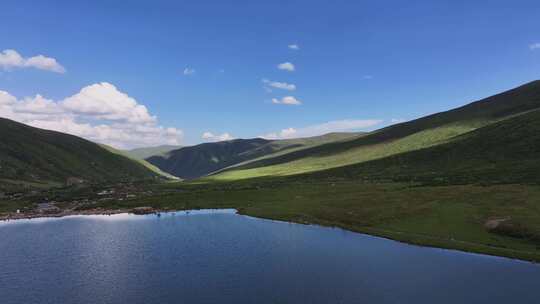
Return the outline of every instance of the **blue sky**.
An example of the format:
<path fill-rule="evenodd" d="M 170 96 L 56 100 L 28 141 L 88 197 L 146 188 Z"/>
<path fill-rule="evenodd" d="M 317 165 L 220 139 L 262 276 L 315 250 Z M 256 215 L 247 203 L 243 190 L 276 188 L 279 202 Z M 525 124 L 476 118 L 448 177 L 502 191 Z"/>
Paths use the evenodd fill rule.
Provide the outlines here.
<path fill-rule="evenodd" d="M 370 130 L 384 126 L 397 119 L 407 120 L 455 107 L 536 79 L 540 78 L 540 42 L 540 3 L 536 1 L 237 1 L 62 1 L 9 1 L 3 1 L 0 13 L 0 51 L 13 50 L 24 59 L 17 65 L 0 61 L 0 88 L 11 100 L 5 116 L 42 127 L 52 128 L 123 147 L 171 142 L 166 128 L 176 128 L 171 134 L 183 144 L 188 144 L 228 137 L 243 138 L 265 135 L 278 137 L 305 136 L 332 130 Z M 86 103 L 80 91 L 89 86 L 92 93 L 123 103 L 121 95 L 145 107 L 151 118 L 136 119 L 132 112 L 125 115 L 119 112 L 141 110 L 125 101 L 126 108 L 118 108 L 113 104 L 104 104 L 103 108 L 114 112 L 96 115 L 96 110 Z M 109 139 L 114 129 L 146 125 L 154 129 L 147 140 L 122 139 L 123 134 Z M 41 54 L 55 60 L 66 72 L 39 63 L 28 63 L 28 59 Z M 46 120 L 36 116 L 35 102 L 48 108 Z M 58 126 L 60 118 L 73 120 L 80 125 L 72 128 Z M 294 65 L 294 71 L 278 70 L 278 64 L 288 62 Z M 274 103 L 283 101 L 288 95 L 302 104 Z M 280 83 L 291 90 L 270 87 L 270 81 Z M 95 126 L 109 126 L 96 134 Z M 46 101 L 36 102 L 37 93 Z M 101 82 L 114 86 L 104 88 Z"/>

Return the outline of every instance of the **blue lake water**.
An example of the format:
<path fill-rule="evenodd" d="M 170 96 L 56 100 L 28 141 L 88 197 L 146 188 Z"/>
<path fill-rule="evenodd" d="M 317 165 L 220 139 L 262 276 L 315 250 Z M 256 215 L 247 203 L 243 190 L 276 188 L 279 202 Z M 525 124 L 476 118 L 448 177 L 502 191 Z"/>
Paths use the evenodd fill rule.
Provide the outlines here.
<path fill-rule="evenodd" d="M 491 303 L 540 303 L 540 266 L 527 262 L 448 250 L 420 247 L 336 229 L 257 219 L 223 211 L 214 211 L 142 216 L 128 215 L 104 216 L 85 216 L 0 223 L 0 303 L 226 303 Z"/>

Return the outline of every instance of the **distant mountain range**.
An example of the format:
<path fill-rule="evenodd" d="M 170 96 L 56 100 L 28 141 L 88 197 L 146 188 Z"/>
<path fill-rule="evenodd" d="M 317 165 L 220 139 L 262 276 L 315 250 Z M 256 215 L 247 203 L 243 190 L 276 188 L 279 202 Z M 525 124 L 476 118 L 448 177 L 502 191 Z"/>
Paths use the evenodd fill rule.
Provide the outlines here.
<path fill-rule="evenodd" d="M 261 138 L 247 139 L 240 139 L 211 143 L 206 143 L 194 146 L 185 147 L 157 155 L 146 158 L 147 161 L 164 171 L 183 179 L 191 179 L 201 177 L 218 171 L 226 168 L 273 155 L 278 155 L 289 152 L 330 142 L 335 142 L 360 136 L 363 133 L 332 133 L 315 137 L 298 139 L 278 140 L 269 140 Z"/>
<path fill-rule="evenodd" d="M 159 146 L 153 147 L 149 147 L 137 148 L 129 150 L 123 150 L 124 153 L 129 156 L 135 159 L 143 160 L 152 156 L 155 156 L 164 155 L 170 151 L 179 149 L 183 146 L 173 145 L 161 145 Z"/>
<path fill-rule="evenodd" d="M 171 175 L 185 179 L 205 178 L 216 180 L 232 180 L 272 176 L 298 176 L 304 178 L 356 178 L 372 180 L 419 180 L 437 183 L 500 182 L 539 182 L 540 167 L 540 81 L 535 81 L 503 93 L 448 111 L 401 123 L 368 133 L 334 133 L 308 138 L 283 140 L 253 139 L 240 139 L 185 147 L 163 146 L 122 151 L 98 145 L 74 136 L 34 128 L 5 119 L 0 119 L 0 178 L 4 185 L 50 186 L 61 185 L 79 180 L 89 182 L 136 180 Z"/>
<path fill-rule="evenodd" d="M 161 170 L 144 159 L 140 156 L 151 152 L 148 151 L 154 151 L 159 152 L 164 150 L 166 146 L 160 146 L 155 148 L 142 148 L 136 149 L 135 148 L 136 152 L 131 152 L 135 150 L 120 150 L 104 144 L 101 144 L 102 147 L 109 151 L 118 155 L 120 155 L 138 163 L 142 165 L 149 170 L 162 177 L 166 179 L 177 180 L 177 177 L 165 172 Z M 173 146 L 167 146 L 172 148 Z"/>

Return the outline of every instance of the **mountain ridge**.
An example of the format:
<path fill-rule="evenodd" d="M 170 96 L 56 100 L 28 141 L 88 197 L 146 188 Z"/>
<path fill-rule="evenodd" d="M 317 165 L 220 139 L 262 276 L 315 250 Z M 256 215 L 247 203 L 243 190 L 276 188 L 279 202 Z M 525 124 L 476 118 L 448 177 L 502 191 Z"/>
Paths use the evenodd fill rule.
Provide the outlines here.
<path fill-rule="evenodd" d="M 336 132 L 318 136 L 304 138 L 277 140 L 273 140 L 261 138 L 243 139 L 238 139 L 209 143 L 203 143 L 198 145 L 182 147 L 182 148 L 170 151 L 161 155 L 155 155 L 145 159 L 165 172 L 185 179 L 192 179 L 204 176 L 231 166 L 236 165 L 270 155 L 282 152 L 291 151 L 297 149 L 331 141 L 336 141 L 359 136 L 364 133 L 356 132 Z"/>

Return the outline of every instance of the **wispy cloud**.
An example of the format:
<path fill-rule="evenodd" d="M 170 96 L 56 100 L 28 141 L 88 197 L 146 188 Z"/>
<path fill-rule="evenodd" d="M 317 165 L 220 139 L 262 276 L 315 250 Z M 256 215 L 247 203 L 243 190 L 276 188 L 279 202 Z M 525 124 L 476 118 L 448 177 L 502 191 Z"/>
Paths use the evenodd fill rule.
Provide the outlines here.
<path fill-rule="evenodd" d="M 370 80 L 374 78 L 372 75 L 364 75 L 362 78 L 365 80 Z"/>
<path fill-rule="evenodd" d="M 183 71 L 183 75 L 188 76 L 194 74 L 196 72 L 195 69 L 188 67 L 186 67 Z"/>
<path fill-rule="evenodd" d="M 536 50 L 540 49 L 540 42 L 536 43 L 534 43 L 529 45 L 530 50 Z"/>
<path fill-rule="evenodd" d="M 211 132 L 204 132 L 201 137 L 203 139 L 207 141 L 215 142 L 232 140 L 235 138 L 234 137 L 228 133 L 218 134 L 214 134 Z"/>
<path fill-rule="evenodd" d="M 298 44 L 291 44 L 287 46 L 289 47 L 287 48 L 294 50 L 299 50 L 300 48 Z"/>
<path fill-rule="evenodd" d="M 349 120 L 343 120 L 331 121 L 324 123 L 296 129 L 291 127 L 282 130 L 278 132 L 275 132 L 260 136 L 260 137 L 268 139 L 285 139 L 307 137 L 321 135 L 333 132 L 359 131 L 367 129 L 382 123 L 384 120 L 375 119 L 353 120 L 347 119 Z"/>
<path fill-rule="evenodd" d="M 301 101 L 292 96 L 286 96 L 280 99 L 274 98 L 272 99 L 272 103 L 276 104 L 293 105 L 301 105 L 302 103 Z"/>
<path fill-rule="evenodd" d="M 85 138 L 93 141 L 110 145 L 119 148 L 128 148 L 166 144 L 179 145 L 183 136 L 183 132 L 175 128 L 159 126 L 156 116 L 151 115 L 146 107 L 111 84 L 105 82 L 87 86 L 83 88 L 76 94 L 59 101 L 48 99 L 40 95 L 19 100 L 7 92 L 0 90 L 0 116 L 27 124 L 35 127 L 67 133 Z"/>
<path fill-rule="evenodd" d="M 16 51 L 11 49 L 6 49 L 0 53 L 0 67 L 7 71 L 11 70 L 15 68 L 34 68 L 53 72 L 58 73 L 65 73 L 66 71 L 62 65 L 58 63 L 56 59 L 51 57 L 47 57 L 43 55 L 39 55 L 27 58 L 25 58 Z"/>
<path fill-rule="evenodd" d="M 283 63 L 278 64 L 278 69 L 287 71 L 291 72 L 295 71 L 295 65 L 289 62 L 285 62 Z"/>
<path fill-rule="evenodd" d="M 266 88 L 273 87 L 271 88 L 281 89 L 285 90 L 292 91 L 296 90 L 296 85 L 287 83 L 285 82 L 281 82 L 271 81 L 267 79 L 262 79 L 262 81 Z"/>

